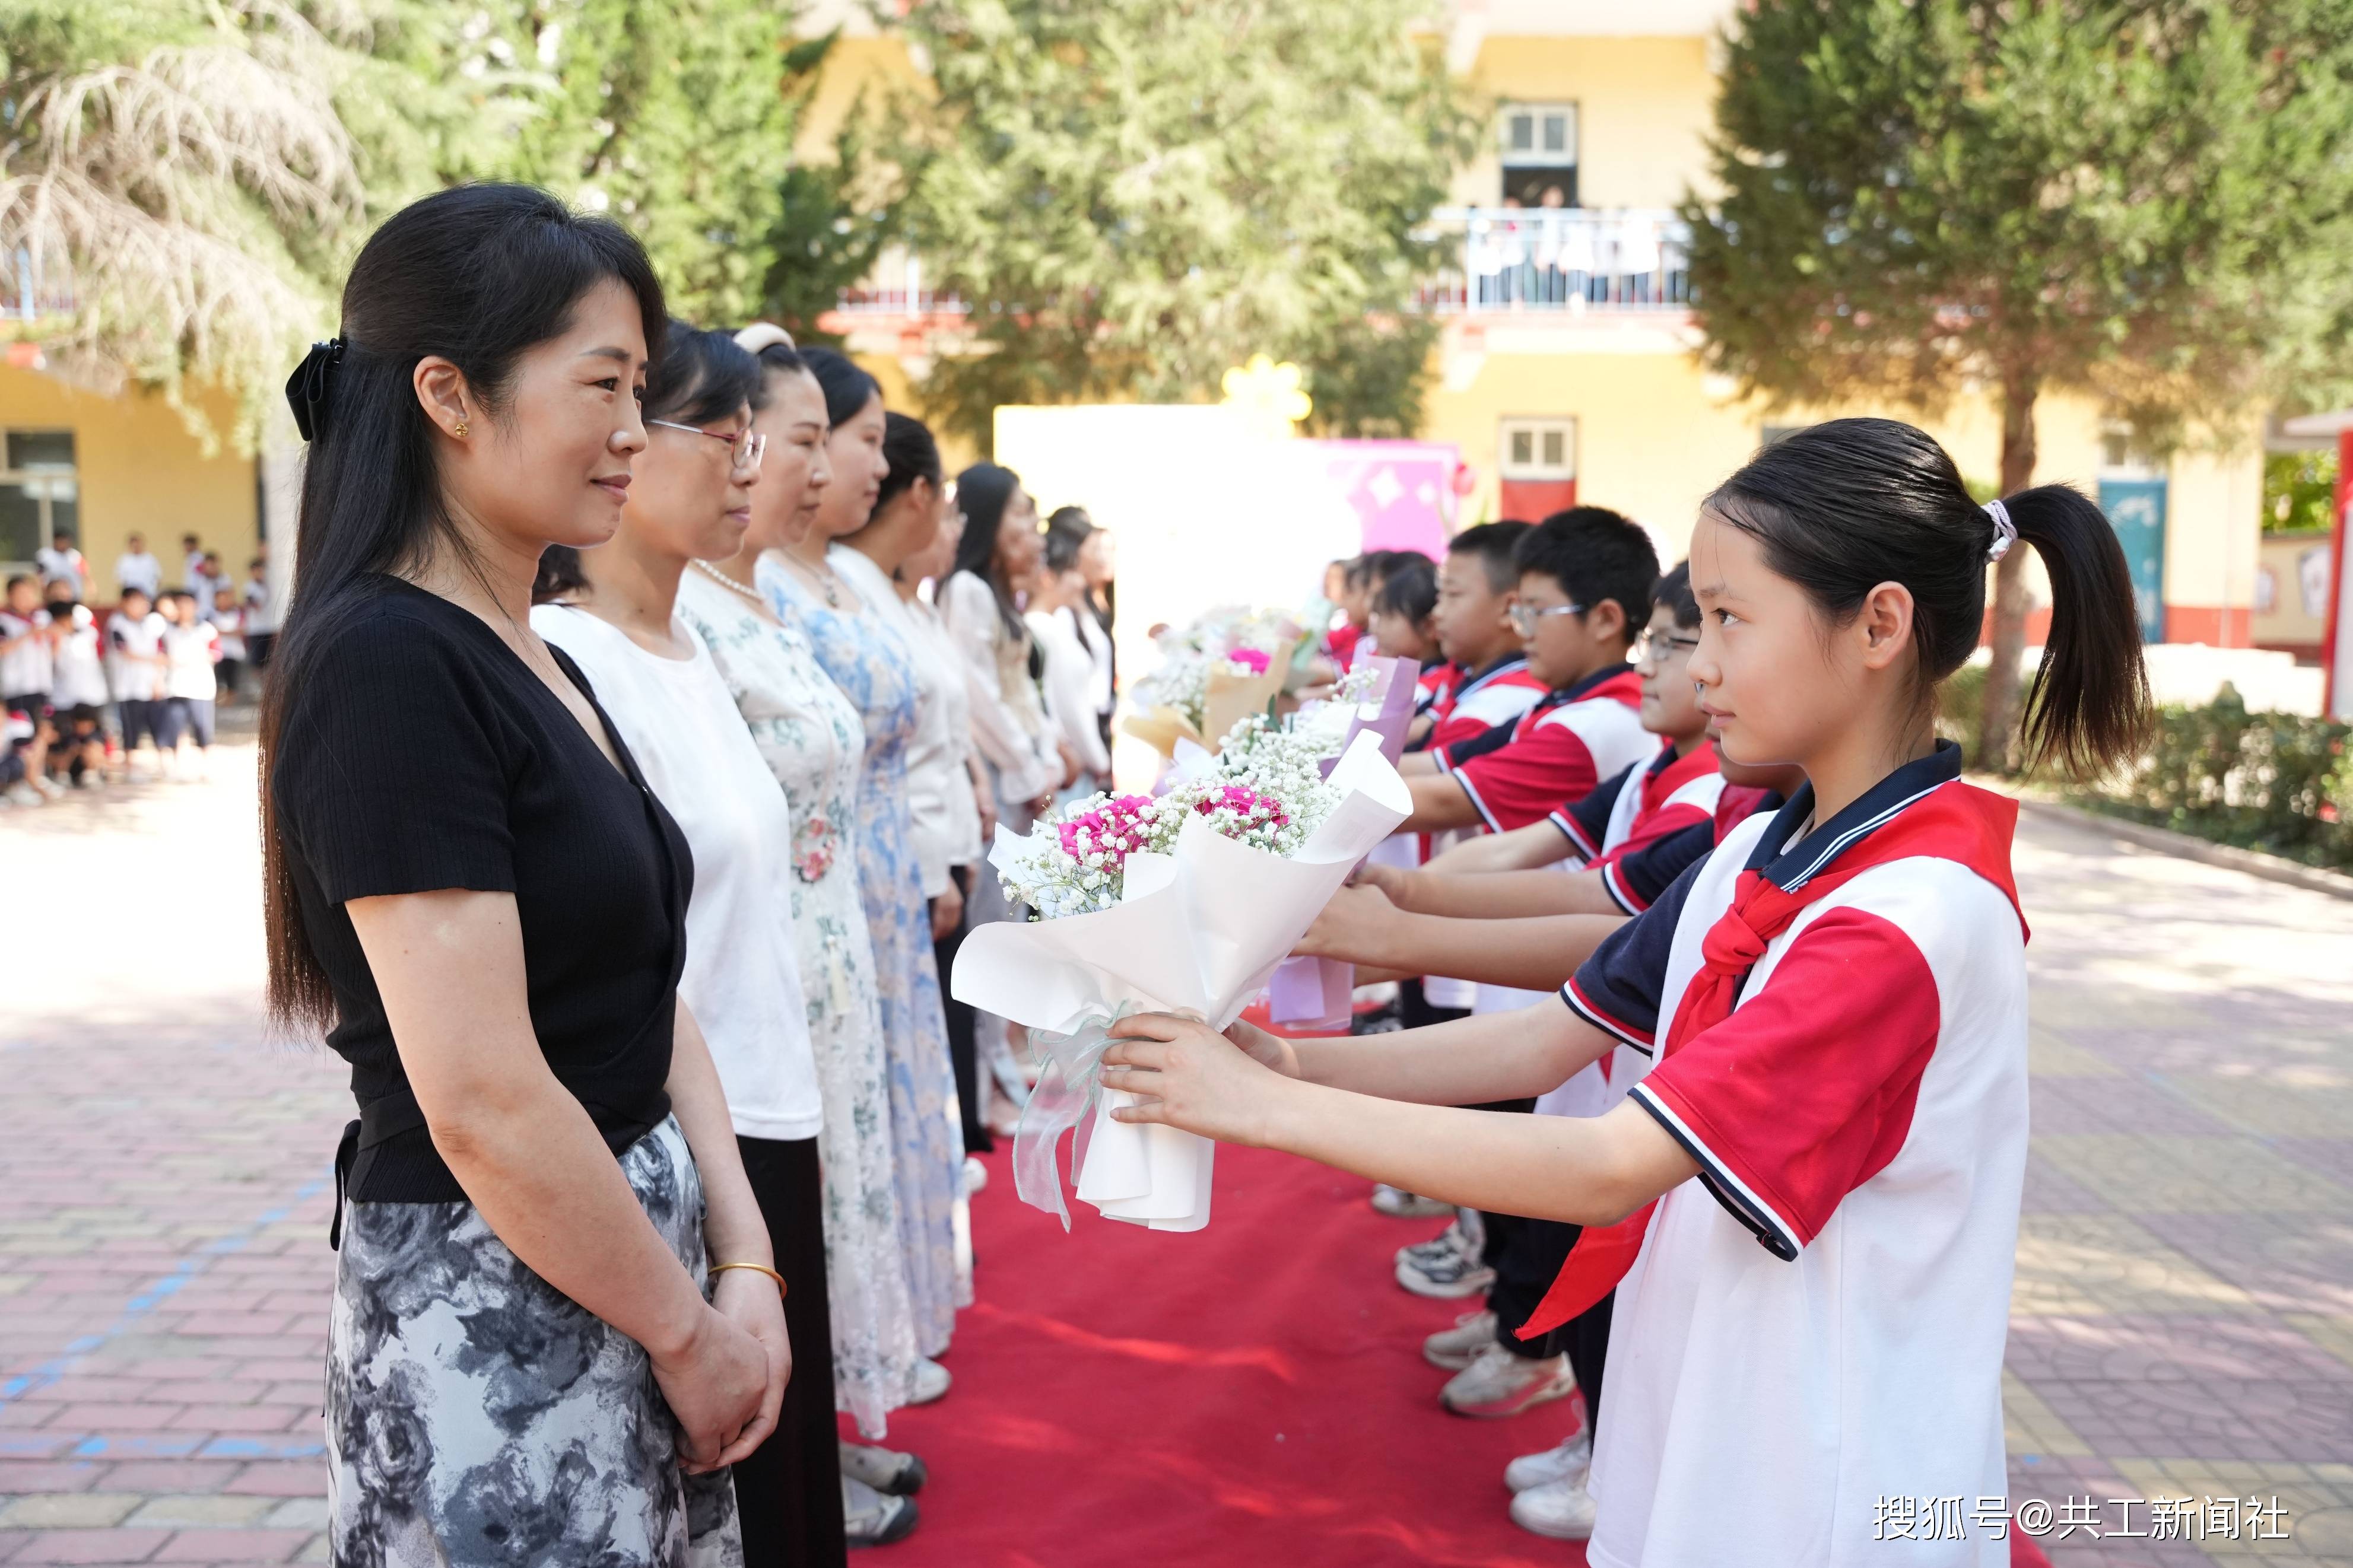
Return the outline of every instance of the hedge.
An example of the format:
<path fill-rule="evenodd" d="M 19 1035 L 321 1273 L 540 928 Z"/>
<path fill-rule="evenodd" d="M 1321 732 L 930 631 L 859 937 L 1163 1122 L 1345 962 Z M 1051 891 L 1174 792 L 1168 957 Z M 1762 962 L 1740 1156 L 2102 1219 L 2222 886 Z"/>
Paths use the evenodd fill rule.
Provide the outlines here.
<path fill-rule="evenodd" d="M 2031 775 L 2028 781 L 2055 787 L 2073 805 L 2316 866 L 2353 870 L 2353 725 L 2289 714 L 2249 712 L 2235 689 L 2226 684 L 2212 702 L 2200 707 L 2162 706 L 2152 744 L 2138 761 L 2088 786 L 2052 774 Z M 1942 692 L 1939 727 L 1973 752 L 1986 677 L 1983 667 L 1969 667 L 1956 675 Z"/>

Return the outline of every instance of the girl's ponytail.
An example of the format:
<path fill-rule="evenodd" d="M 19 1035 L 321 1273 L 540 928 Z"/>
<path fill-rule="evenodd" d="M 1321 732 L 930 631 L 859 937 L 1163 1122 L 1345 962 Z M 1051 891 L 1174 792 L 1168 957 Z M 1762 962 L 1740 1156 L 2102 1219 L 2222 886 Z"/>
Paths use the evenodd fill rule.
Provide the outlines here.
<path fill-rule="evenodd" d="M 2128 567 L 2114 529 L 2094 502 L 2069 485 L 2047 484 L 2022 491 L 2000 502 L 2020 539 L 2034 547 L 2049 575 L 2053 601 L 2047 646 L 2029 693 L 2022 731 L 2028 764 L 2054 763 L 2081 776 L 2135 753 L 2147 741 L 2152 718 L 2137 613 Z"/>

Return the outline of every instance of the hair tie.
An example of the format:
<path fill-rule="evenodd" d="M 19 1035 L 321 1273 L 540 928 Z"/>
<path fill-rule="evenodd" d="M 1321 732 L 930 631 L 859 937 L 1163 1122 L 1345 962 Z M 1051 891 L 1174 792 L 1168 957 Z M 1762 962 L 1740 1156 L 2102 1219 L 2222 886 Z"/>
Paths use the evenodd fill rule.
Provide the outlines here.
<path fill-rule="evenodd" d="M 344 353 L 346 342 L 339 337 L 314 343 L 286 383 L 286 395 L 299 432 L 304 442 L 314 442 L 324 428 L 331 401 L 332 374 Z"/>
<path fill-rule="evenodd" d="M 2012 521 L 2003 501 L 1998 499 L 1984 504 L 1983 510 L 1991 520 L 1995 529 L 1995 536 L 1989 548 L 1986 557 L 1991 562 L 2000 562 L 2019 537 L 2018 529 Z"/>
<path fill-rule="evenodd" d="M 747 326 L 733 334 L 735 343 L 748 353 L 756 355 L 767 347 L 777 346 L 797 351 L 797 345 L 791 334 L 782 327 L 774 323 L 763 321 Z"/>

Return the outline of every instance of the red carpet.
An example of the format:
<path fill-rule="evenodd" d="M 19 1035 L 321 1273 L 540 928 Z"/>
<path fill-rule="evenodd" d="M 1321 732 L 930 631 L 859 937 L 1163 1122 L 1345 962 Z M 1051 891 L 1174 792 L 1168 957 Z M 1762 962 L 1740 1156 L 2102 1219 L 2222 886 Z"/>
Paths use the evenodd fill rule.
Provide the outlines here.
<path fill-rule="evenodd" d="M 1368 1207 L 1368 1184 L 1283 1154 L 1221 1146 L 1209 1226 L 1190 1236 L 1145 1232 L 1074 1204 L 1072 1233 L 1017 1200 L 1003 1145 L 974 1205 L 979 1305 L 963 1314 L 948 1363 L 956 1385 L 940 1405 L 894 1414 L 888 1441 L 923 1456 L 933 1479 L 920 1497 L 923 1522 L 909 1541 L 861 1559 L 902 1568 L 1376 1568 L 1391 1563 L 1548 1568 L 1584 1563 L 1583 1548 L 1531 1536 L 1509 1522 L 1501 1470 L 1511 1457 L 1556 1442 L 1572 1419 L 1566 1401 L 1506 1422 L 1473 1422 L 1444 1414 L 1434 1398 L 1446 1375 L 1420 1361 L 1419 1341 L 1479 1302 L 1429 1302 L 1405 1294 L 1389 1275 L 1395 1247 L 1436 1234 L 1442 1222 L 1388 1220 Z"/>
<path fill-rule="evenodd" d="M 1285 1154 L 1220 1146 L 1209 1226 L 1192 1235 L 1155 1234 L 1108 1220 L 1072 1199 L 1073 1230 L 1018 1202 L 1002 1142 L 973 1208 L 978 1305 L 962 1314 L 948 1363 L 956 1384 L 942 1403 L 893 1415 L 888 1443 L 921 1454 L 931 1470 L 916 1533 L 861 1560 L 908 1568 L 1365 1568 L 1418 1564 L 1493 1568 L 1583 1568 L 1583 1545 L 1536 1538 L 1510 1523 L 1502 1471 L 1510 1458 L 1556 1443 L 1573 1420 L 1566 1400 L 1502 1422 L 1449 1416 L 1435 1399 L 1445 1375 L 1419 1359 L 1419 1340 L 1481 1302 L 1434 1302 L 1407 1295 L 1391 1277 L 1394 1248 L 1437 1234 L 1440 1220 L 1388 1220 L 1368 1207 L 1369 1184 Z M 2049 1568 L 2032 1542 L 2013 1538 L 2014 1568 Z"/>

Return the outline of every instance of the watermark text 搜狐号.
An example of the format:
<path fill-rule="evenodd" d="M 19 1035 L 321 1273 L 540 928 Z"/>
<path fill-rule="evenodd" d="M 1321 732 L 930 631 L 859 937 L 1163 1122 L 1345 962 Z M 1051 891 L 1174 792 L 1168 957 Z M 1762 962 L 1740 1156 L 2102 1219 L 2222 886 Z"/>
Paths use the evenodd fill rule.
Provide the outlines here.
<path fill-rule="evenodd" d="M 2126 1539 L 2182 1542 L 2285 1540 L 2290 1538 L 2288 1512 L 2277 1498 L 2223 1496 L 2137 1498 L 2068 1496 L 2056 1504 L 2041 1498 L 2023 1499 L 2013 1507 L 2005 1496 L 1882 1496 L 1874 1504 L 1873 1540 L 1964 1540 L 1978 1536 L 2004 1541 L 2011 1529 L 2034 1539 Z"/>

